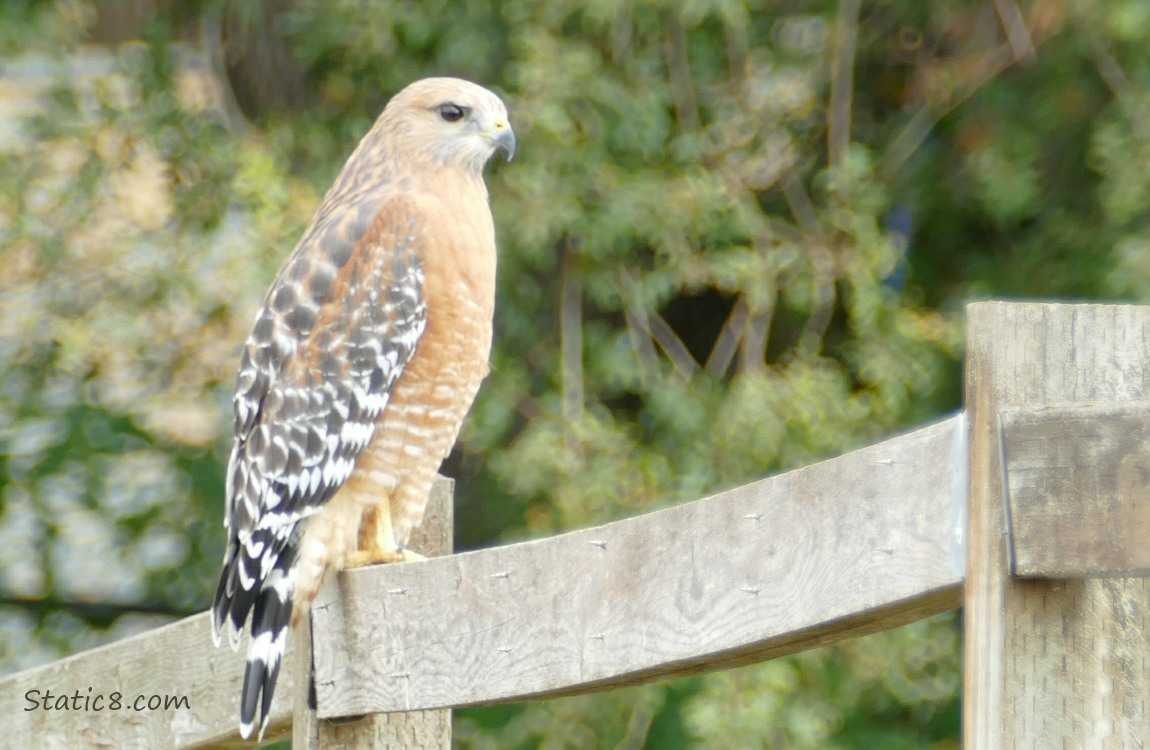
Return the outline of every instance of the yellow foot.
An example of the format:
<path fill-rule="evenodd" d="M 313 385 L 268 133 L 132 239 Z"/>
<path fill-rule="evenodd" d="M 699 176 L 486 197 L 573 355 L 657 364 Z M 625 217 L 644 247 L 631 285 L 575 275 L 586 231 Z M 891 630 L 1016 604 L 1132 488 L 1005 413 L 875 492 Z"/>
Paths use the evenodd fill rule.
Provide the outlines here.
<path fill-rule="evenodd" d="M 427 558 L 410 550 L 404 549 L 381 550 L 377 548 L 369 550 L 356 550 L 349 555 L 344 568 L 354 568 L 380 564 L 386 564 L 421 561 Z"/>

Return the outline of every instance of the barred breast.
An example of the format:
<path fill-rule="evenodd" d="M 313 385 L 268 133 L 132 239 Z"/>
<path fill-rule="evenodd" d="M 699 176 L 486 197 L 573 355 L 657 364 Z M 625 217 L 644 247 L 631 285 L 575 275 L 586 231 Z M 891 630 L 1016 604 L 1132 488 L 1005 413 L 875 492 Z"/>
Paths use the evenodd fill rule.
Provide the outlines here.
<path fill-rule="evenodd" d="M 360 456 L 348 482 L 353 491 L 369 496 L 370 511 L 389 497 L 391 520 L 397 544 L 404 547 L 412 529 L 422 520 L 435 474 L 454 444 L 464 419 L 487 372 L 492 336 L 491 309 L 475 301 L 472 294 L 454 294 L 446 315 L 431 315 L 415 355 L 394 388 L 389 405 L 377 423 L 374 439 Z"/>

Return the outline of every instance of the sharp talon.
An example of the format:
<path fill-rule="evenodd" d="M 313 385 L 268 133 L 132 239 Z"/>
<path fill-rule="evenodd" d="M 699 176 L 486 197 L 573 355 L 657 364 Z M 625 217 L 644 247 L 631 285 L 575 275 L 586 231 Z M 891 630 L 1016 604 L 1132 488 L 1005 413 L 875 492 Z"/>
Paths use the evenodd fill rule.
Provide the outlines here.
<path fill-rule="evenodd" d="M 373 549 L 371 550 L 356 550 L 349 555 L 345 564 L 345 568 L 355 568 L 383 564 L 389 564 L 422 561 L 428 558 L 409 550 L 403 549 L 385 550 Z"/>
<path fill-rule="evenodd" d="M 400 562 L 415 562 L 427 560 L 428 558 L 418 553 L 408 549 L 404 549 L 400 548 L 398 552 L 401 558 Z"/>

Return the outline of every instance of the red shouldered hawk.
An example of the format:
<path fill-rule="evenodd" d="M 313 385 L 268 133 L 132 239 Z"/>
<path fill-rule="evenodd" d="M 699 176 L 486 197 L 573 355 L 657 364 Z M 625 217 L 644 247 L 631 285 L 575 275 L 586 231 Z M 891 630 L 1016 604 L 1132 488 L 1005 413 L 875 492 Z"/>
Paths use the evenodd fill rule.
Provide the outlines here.
<path fill-rule="evenodd" d="M 423 516 L 434 475 L 451 447 L 489 365 L 496 261 L 494 230 L 482 168 L 498 149 L 513 157 L 516 143 L 503 102 L 492 92 L 459 78 L 433 78 L 414 82 L 394 97 L 352 154 L 274 282 L 245 345 L 234 395 L 235 439 L 227 470 L 226 553 L 213 606 L 213 638 L 218 647 L 225 625 L 234 649 L 251 613 L 251 637 L 241 698 L 240 732 L 250 736 L 258 708 L 260 738 L 266 729 L 274 690 L 290 627 L 305 616 L 325 574 L 348 566 L 413 559 L 402 547 Z"/>

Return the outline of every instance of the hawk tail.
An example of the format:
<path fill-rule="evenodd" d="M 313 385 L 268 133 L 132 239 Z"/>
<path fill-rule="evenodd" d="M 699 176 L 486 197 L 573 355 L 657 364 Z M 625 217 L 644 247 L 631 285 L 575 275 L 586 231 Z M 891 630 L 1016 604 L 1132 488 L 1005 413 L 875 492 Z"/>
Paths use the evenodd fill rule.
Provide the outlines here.
<path fill-rule="evenodd" d="M 233 649 L 238 648 L 243 627 L 251 613 L 250 637 L 240 703 L 240 733 L 246 740 L 255 728 L 257 709 L 259 714 L 259 739 L 263 737 L 269 721 L 272 700 L 291 625 L 298 547 L 298 529 L 285 540 L 277 539 L 278 534 L 268 529 L 259 529 L 245 542 L 233 541 L 228 550 L 212 607 L 213 640 L 219 645 L 222 633 L 226 628 Z M 258 557 L 248 554 L 249 549 L 262 552 Z"/>
<path fill-rule="evenodd" d="M 254 603 L 251 626 L 251 638 L 248 650 L 240 704 L 240 733 L 245 738 L 249 737 L 255 725 L 257 707 L 259 711 L 259 739 L 262 740 L 270 719 L 270 711 L 276 683 L 285 652 L 291 626 L 296 573 L 295 561 L 297 548 L 289 544 L 280 554 L 263 580 Z"/>

